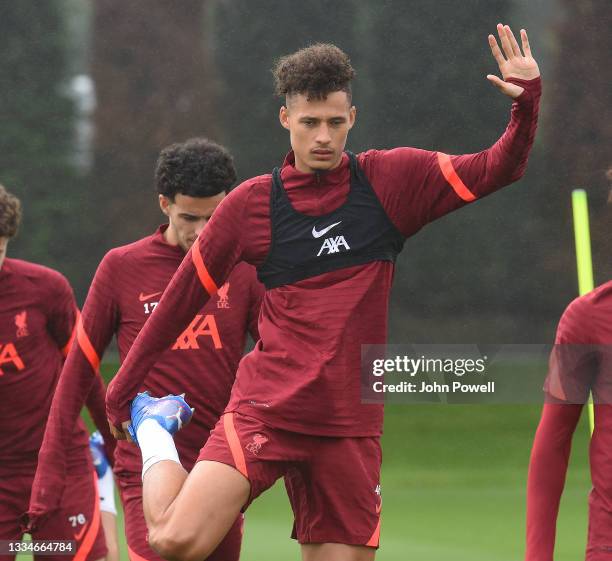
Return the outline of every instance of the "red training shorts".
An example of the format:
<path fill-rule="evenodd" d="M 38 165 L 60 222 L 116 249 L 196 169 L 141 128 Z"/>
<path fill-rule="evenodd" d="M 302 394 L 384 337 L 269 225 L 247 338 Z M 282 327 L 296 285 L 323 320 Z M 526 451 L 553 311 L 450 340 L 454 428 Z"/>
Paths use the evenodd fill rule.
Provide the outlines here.
<path fill-rule="evenodd" d="M 67 561 L 73 559 L 77 561 L 96 561 L 105 557 L 107 552 L 103 530 L 100 520 L 100 512 L 96 472 L 81 474 L 67 474 L 65 490 L 59 510 L 48 516 L 32 534 L 32 540 L 73 540 L 77 543 L 75 555 L 35 555 L 34 559 L 42 561 Z M 0 540 L 20 541 L 22 537 L 21 517 L 28 509 L 34 475 L 30 473 L 26 475 L 18 475 L 0 478 Z M 15 555 L 0 555 L 0 561 L 12 561 Z"/>
<path fill-rule="evenodd" d="M 306 435 L 268 427 L 258 420 L 238 413 L 227 413 L 221 417 L 200 453 L 198 460 L 216 461 L 233 466 L 250 481 L 251 491 L 246 507 L 258 496 L 273 485 L 278 478 L 284 477 L 295 519 L 292 537 L 302 543 L 337 543 L 375 547 L 379 545 L 381 505 L 380 483 L 381 450 L 379 437 L 329 437 Z"/>

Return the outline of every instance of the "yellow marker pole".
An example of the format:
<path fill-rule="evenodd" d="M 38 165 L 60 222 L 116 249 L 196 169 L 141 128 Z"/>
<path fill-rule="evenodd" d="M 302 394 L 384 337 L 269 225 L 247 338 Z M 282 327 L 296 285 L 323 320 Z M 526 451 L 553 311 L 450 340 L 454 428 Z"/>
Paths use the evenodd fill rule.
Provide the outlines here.
<path fill-rule="evenodd" d="M 594 286 L 590 234 L 589 217 L 587 195 L 586 191 L 582 189 L 576 189 L 572 191 L 572 202 L 575 240 L 577 268 L 579 295 L 583 295 L 593 290 Z M 594 410 L 592 400 L 589 401 L 588 408 L 589 422 L 591 433 L 592 434 L 594 427 Z"/>

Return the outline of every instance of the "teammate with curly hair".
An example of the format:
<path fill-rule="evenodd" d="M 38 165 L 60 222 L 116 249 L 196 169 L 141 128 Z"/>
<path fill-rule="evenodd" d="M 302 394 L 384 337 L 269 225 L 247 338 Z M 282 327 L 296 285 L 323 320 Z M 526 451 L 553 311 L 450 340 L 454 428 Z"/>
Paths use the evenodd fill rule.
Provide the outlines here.
<path fill-rule="evenodd" d="M 508 26 L 498 25 L 500 43 L 491 34 L 488 41 L 503 78 L 490 75 L 488 79 L 513 100 L 510 123 L 495 145 L 477 154 L 455 156 L 415 149 L 372 150 L 356 155 L 344 150 L 348 134 L 357 119 L 350 92 L 354 73 L 347 55 L 333 45 L 316 44 L 281 59 L 275 69 L 277 92 L 286 98 L 279 114 L 281 125 L 289 131 L 291 150 L 280 169 L 244 182 L 224 200 L 170 283 L 152 319 L 141 332 L 107 394 L 107 411 L 116 436 L 125 438 L 130 418 L 144 460 L 144 506 L 151 544 L 167 559 L 202 560 L 214 549 L 241 510 L 283 476 L 295 517 L 293 536 L 300 542 L 304 561 L 362 561 L 374 559 L 379 542 L 382 502 L 380 491 L 382 405 L 361 403 L 360 345 L 386 342 L 388 307 L 395 260 L 406 239 L 428 223 L 521 178 L 536 130 L 540 89 L 539 69 L 531 54 L 526 33 L 521 31 L 522 50 Z M 227 408 L 199 455 L 199 461 L 188 476 L 177 461 L 171 434 L 178 424 L 169 425 L 156 413 L 161 407 L 141 397 L 132 401 L 143 379 L 201 305 L 213 296 L 237 262 L 253 263 L 266 289 L 259 326 L 260 340 L 253 351 L 242 360 Z"/>
<path fill-rule="evenodd" d="M 44 441 L 40 453 L 40 468 L 37 474 L 30 506 L 30 515 L 34 521 L 54 508 L 64 475 L 70 441 L 63 428 L 74 424 L 94 380 L 99 377 L 99 363 L 112 338 L 116 336 L 121 361 L 125 358 L 138 333 L 154 314 L 162 293 L 214 211 L 235 183 L 236 174 L 232 158 L 225 148 L 206 139 L 197 138 L 165 147 L 160 153 L 155 173 L 155 182 L 161 210 L 168 218 L 168 223 L 159 227 L 155 233 L 131 244 L 113 249 L 101 260 L 82 311 L 77 342 L 69 355 L 58 384 Z M 215 298 L 192 311 L 189 324 L 151 370 L 141 389 L 157 397 L 184 391 L 197 410 L 192 426 L 177 436 L 176 444 L 185 469 L 191 470 L 199 452 L 227 403 L 238 365 L 244 351 L 247 334 L 258 340 L 257 323 L 263 291 L 252 266 L 243 263 L 236 266 Z M 147 544 L 147 532 L 142 507 L 141 457 L 134 445 L 119 441 L 114 454 L 114 471 L 123 505 L 128 551 L 131 561 L 160 560 Z M 228 534 L 210 558 L 219 561 L 237 561 L 240 554 L 243 516 L 237 512 Z M 96 403 L 104 417 L 104 398 Z M 104 493 L 106 501 L 112 500 L 112 492 Z"/>
<path fill-rule="evenodd" d="M 21 218 L 21 203 L 0 184 L 0 540 L 14 541 L 12 550 L 0 552 L 0 561 L 12 561 L 24 531 L 29 530 L 34 540 L 67 540 L 73 542 L 70 550 L 35 554 L 35 559 L 63 560 L 68 554 L 84 561 L 102 560 L 107 552 L 96 495 L 95 474 L 88 447 L 88 436 L 82 420 L 76 421 L 66 430 L 69 457 L 67 475 L 59 489 L 55 509 L 37 528 L 27 528 L 22 517 L 27 510 L 38 459 L 38 455 L 54 392 L 64 360 L 72 342 L 78 312 L 73 292 L 66 278 L 57 271 L 26 261 L 6 257 L 8 243 L 17 233 Z M 102 410 L 97 419 L 111 439 Z"/>

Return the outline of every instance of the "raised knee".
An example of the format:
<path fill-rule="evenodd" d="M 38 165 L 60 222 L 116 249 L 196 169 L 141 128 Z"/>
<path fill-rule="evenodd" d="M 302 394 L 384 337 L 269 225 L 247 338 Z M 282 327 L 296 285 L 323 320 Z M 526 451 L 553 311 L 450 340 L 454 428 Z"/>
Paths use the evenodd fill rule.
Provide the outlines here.
<path fill-rule="evenodd" d="M 201 541 L 202 536 L 192 536 L 184 532 L 176 531 L 170 532 L 164 529 L 149 529 L 149 544 L 160 556 L 168 561 L 202 561 L 208 557 L 212 551 L 207 548 Z"/>
<path fill-rule="evenodd" d="M 166 535 L 161 529 L 155 529 L 149 528 L 148 537 L 148 542 L 151 548 L 159 554 L 163 558 L 167 560 L 173 560 L 178 558 L 178 552 L 180 544 L 170 536 Z"/>

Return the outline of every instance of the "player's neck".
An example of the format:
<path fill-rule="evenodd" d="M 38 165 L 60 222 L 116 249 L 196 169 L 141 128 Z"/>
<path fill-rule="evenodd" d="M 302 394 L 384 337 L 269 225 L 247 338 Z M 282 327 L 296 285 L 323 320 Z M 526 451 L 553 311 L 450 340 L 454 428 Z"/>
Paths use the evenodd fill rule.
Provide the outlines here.
<path fill-rule="evenodd" d="M 162 234 L 164 241 L 170 245 L 175 246 L 179 245 L 179 241 L 177 235 L 170 223 Z"/>

